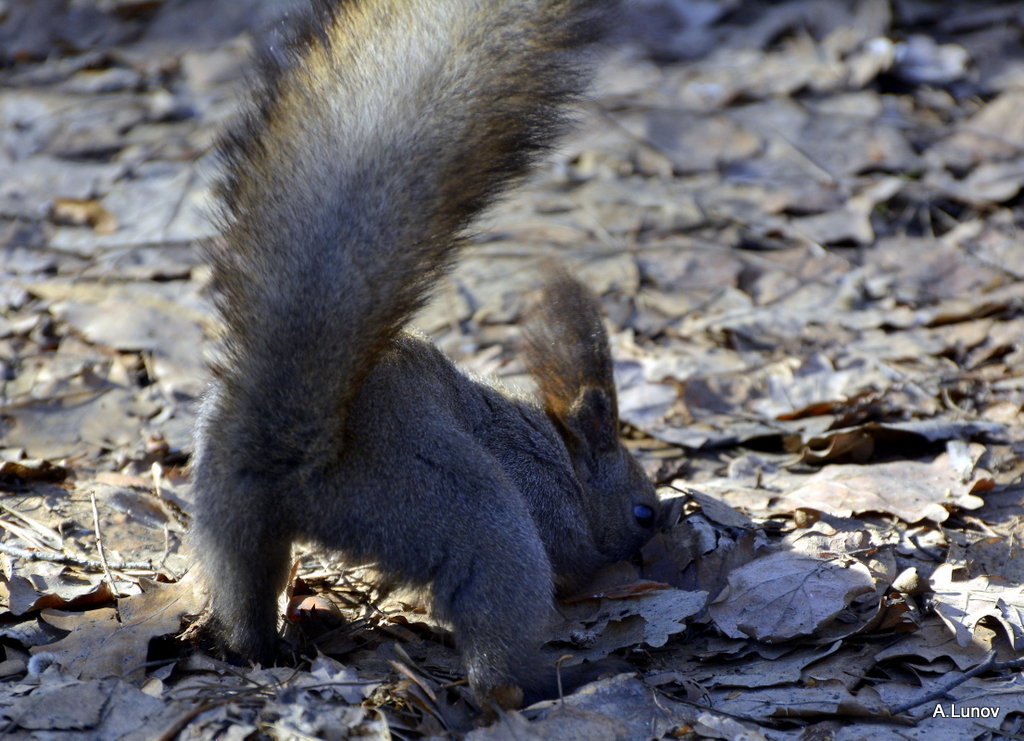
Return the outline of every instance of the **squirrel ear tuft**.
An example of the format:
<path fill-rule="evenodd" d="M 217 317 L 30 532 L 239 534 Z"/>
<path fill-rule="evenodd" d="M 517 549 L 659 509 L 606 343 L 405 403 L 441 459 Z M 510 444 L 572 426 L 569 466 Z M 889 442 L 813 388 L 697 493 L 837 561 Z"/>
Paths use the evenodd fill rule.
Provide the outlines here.
<path fill-rule="evenodd" d="M 615 397 L 602 388 L 588 387 L 581 391 L 560 420 L 561 424 L 575 439 L 567 442 L 577 455 L 589 456 L 614 450 L 618 443 L 618 423 Z"/>
<path fill-rule="evenodd" d="M 526 364 L 538 387 L 543 405 L 549 414 L 568 426 L 570 417 L 576 416 L 572 410 L 577 407 L 588 417 L 596 419 L 597 413 L 607 410 L 611 428 L 615 427 L 617 412 L 611 355 L 597 300 L 586 287 L 560 267 L 549 263 L 546 267 L 548 278 L 539 298 L 531 312 L 524 332 Z M 594 393 L 602 394 L 602 399 L 589 397 Z"/>

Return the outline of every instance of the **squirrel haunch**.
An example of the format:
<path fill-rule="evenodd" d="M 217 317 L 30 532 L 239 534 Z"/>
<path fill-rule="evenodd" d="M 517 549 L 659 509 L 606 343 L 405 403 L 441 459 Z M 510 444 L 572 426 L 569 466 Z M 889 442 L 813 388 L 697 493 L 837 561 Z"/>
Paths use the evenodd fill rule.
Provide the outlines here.
<path fill-rule="evenodd" d="M 466 378 L 434 346 L 402 330 L 460 248 L 471 219 L 524 173 L 565 127 L 565 108 L 587 81 L 588 46 L 612 3 L 592 0 L 350 0 L 320 3 L 310 25 L 284 50 L 268 57 L 252 102 L 223 143 L 222 237 L 209 246 L 217 305 L 226 327 L 222 359 L 199 414 L 193 468 L 195 503 L 192 545 L 210 595 L 212 619 L 227 648 L 249 659 L 270 663 L 276 654 L 277 597 L 286 584 L 293 542 L 311 542 L 340 552 L 354 563 L 374 562 L 387 574 L 410 585 L 430 587 L 435 611 L 453 626 L 476 697 L 507 704 L 548 681 L 536 657 L 557 589 L 578 584 L 602 564 L 630 555 L 650 536 L 658 507 L 653 487 L 617 438 L 617 408 L 609 351 L 596 303 L 581 285 L 562 273 L 550 284 L 530 326 L 527 358 L 542 399 L 540 405 Z"/>

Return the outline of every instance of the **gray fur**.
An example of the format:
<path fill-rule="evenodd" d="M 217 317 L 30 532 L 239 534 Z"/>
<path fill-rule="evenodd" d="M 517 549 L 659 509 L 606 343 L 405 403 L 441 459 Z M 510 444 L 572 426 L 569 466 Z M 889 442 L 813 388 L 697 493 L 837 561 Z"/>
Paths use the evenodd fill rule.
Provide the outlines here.
<path fill-rule="evenodd" d="M 581 88 L 594 20 L 611 3 L 576 0 L 353 0 L 322 5 L 319 26 L 269 63 L 257 100 L 225 142 L 224 237 L 210 247 L 218 305 L 226 326 L 224 357 L 199 417 L 193 472 L 196 507 L 192 541 L 211 599 L 212 618 L 228 649 L 267 663 L 275 656 L 278 593 L 285 587 L 292 543 L 305 540 L 340 552 L 354 563 L 374 562 L 386 573 L 410 585 L 430 587 L 437 613 L 452 624 L 466 659 L 471 686 L 480 699 L 509 700 L 505 689 L 545 682 L 534 655 L 548 621 L 555 589 L 576 586 L 599 565 L 631 554 L 652 532 L 634 507 L 658 508 L 653 488 L 619 442 L 609 353 L 594 300 L 580 287 L 560 310 L 578 313 L 582 321 L 552 322 L 545 349 L 532 345 L 533 371 L 546 395 L 543 406 L 515 398 L 465 377 L 431 344 L 400 331 L 452 259 L 470 220 L 528 166 L 563 128 L 563 107 Z M 571 379 L 552 382 L 546 369 L 576 367 Z M 576 284 L 562 275 L 560 291 Z"/>

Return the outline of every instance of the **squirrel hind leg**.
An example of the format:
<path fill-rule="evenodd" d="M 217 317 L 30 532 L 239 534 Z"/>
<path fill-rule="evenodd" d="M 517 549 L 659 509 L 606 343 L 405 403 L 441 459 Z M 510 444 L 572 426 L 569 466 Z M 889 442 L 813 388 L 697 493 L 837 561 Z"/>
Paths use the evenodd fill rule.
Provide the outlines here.
<path fill-rule="evenodd" d="M 291 549 L 288 540 L 262 539 L 248 532 L 251 537 L 235 540 L 229 544 L 220 539 L 197 538 L 193 546 L 202 549 L 201 576 L 209 597 L 211 613 L 209 625 L 229 660 L 239 664 L 248 661 L 273 666 L 278 649 L 278 597 L 286 585 L 290 567 Z"/>

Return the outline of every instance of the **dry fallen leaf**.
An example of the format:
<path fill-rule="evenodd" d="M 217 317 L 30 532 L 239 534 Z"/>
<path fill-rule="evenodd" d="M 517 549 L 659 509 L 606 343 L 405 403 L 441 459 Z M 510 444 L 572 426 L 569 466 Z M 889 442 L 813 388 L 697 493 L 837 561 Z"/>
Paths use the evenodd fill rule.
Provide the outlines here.
<path fill-rule="evenodd" d="M 6 597 L 6 610 L 16 617 L 37 610 L 74 607 L 80 608 L 107 603 L 113 598 L 110 586 L 101 573 L 86 574 L 59 563 L 42 561 L 29 564 L 19 563 L 17 572 L 6 577 L 0 584 L 0 597 Z"/>
<path fill-rule="evenodd" d="M 140 725 L 149 717 L 160 713 L 164 707 L 163 703 L 118 678 L 109 678 L 101 680 L 89 680 L 65 685 L 56 683 L 52 687 L 44 680 L 37 689 L 15 704 L 10 712 L 16 720 L 16 726 L 36 733 L 35 738 L 44 738 L 61 731 L 76 731 L 90 738 L 120 738 Z"/>
<path fill-rule="evenodd" d="M 856 717 L 875 718 L 886 709 L 875 697 L 865 697 L 859 692 L 852 692 L 837 681 L 831 680 L 816 683 L 811 686 L 790 685 L 756 689 L 739 692 L 732 688 L 717 689 L 712 692 L 712 706 L 720 712 L 742 717 L 767 718 L 789 718 L 842 717 L 847 725 Z"/>
<path fill-rule="evenodd" d="M 1003 628 L 1010 643 L 1017 652 L 1024 650 L 1024 585 L 1009 583 L 997 576 L 979 576 L 967 581 L 957 581 L 954 566 L 947 563 L 939 566 L 932 574 L 931 583 L 935 593 L 936 612 L 955 634 L 959 646 L 969 646 L 974 639 L 974 632 L 981 620 L 988 619 L 994 621 Z"/>
<path fill-rule="evenodd" d="M 901 658 L 912 661 L 932 663 L 945 659 L 951 659 L 959 670 L 965 671 L 981 663 L 985 660 L 989 651 L 993 648 L 991 636 L 983 637 L 976 631 L 971 642 L 961 645 L 957 640 L 957 633 L 943 620 L 932 617 L 922 625 L 920 629 L 902 638 L 898 642 L 879 651 L 873 656 L 878 662 Z M 1006 651 L 1007 659 L 1012 658 L 1012 652 Z"/>
<path fill-rule="evenodd" d="M 729 637 L 748 637 L 767 642 L 777 642 L 810 635 L 833 620 L 856 596 L 874 591 L 873 579 L 867 568 L 858 562 L 843 563 L 837 560 L 823 560 L 788 551 L 765 556 L 737 569 L 730 574 L 727 588 L 710 607 L 712 620 Z"/>
<path fill-rule="evenodd" d="M 744 656 L 736 660 L 719 662 L 697 669 L 693 676 L 705 687 L 732 687 L 751 688 L 777 686 L 783 684 L 799 682 L 807 666 L 838 651 L 842 644 L 841 640 L 828 644 L 806 647 L 796 646 L 791 650 L 780 655 L 773 654 L 766 658 L 755 656 Z"/>
<path fill-rule="evenodd" d="M 115 676 L 141 680 L 144 675 L 149 641 L 154 638 L 177 633 L 180 629 L 182 616 L 187 613 L 198 613 L 201 603 L 194 577 L 188 576 L 174 585 L 140 580 L 145 590 L 143 594 L 119 600 L 120 623 L 112 607 L 79 614 L 44 610 L 42 617 L 49 623 L 71 632 L 62 640 L 36 649 L 55 655 L 62 667 L 70 673 L 83 679 Z"/>
<path fill-rule="evenodd" d="M 16 478 L 22 481 L 40 481 L 58 483 L 64 480 L 68 474 L 68 469 L 63 466 L 54 464 L 47 460 L 22 460 L 18 461 L 0 461 L 0 481 L 4 477 Z"/>
<path fill-rule="evenodd" d="M 902 461 L 864 465 L 855 464 L 829 465 L 782 498 L 780 504 L 786 507 L 818 510 L 842 517 L 869 512 L 891 513 L 908 523 L 915 523 L 926 519 L 935 522 L 944 522 L 952 509 L 978 509 L 984 501 L 974 493 L 991 489 L 992 481 L 988 472 L 978 468 L 965 473 L 948 453 L 943 453 L 930 462 Z M 984 451 L 984 446 L 974 445 L 975 459 Z"/>
<path fill-rule="evenodd" d="M 499 723 L 495 728 L 498 732 L 492 736 L 489 729 L 474 732 L 467 737 L 475 741 L 498 739 L 510 741 L 524 738 L 523 731 L 529 733 L 525 738 L 551 739 L 551 741 L 576 738 L 587 739 L 617 739 L 662 738 L 695 717 L 698 709 L 656 693 L 639 678 L 624 674 L 589 684 L 562 700 L 544 703 L 530 710 L 530 717 L 537 720 L 524 729 Z M 533 736 L 535 726 L 538 734 Z"/>
<path fill-rule="evenodd" d="M 694 615 L 704 608 L 708 596 L 706 592 L 694 592 L 675 589 L 662 589 L 655 591 L 649 591 L 628 599 L 606 599 L 595 605 L 580 604 L 562 608 L 569 619 L 555 630 L 555 653 L 565 653 L 564 648 L 557 647 L 560 642 L 569 642 L 574 663 L 585 660 L 593 661 L 603 658 L 618 649 L 632 645 L 642 644 L 652 647 L 664 646 L 670 636 L 683 632 L 686 628 L 685 619 Z"/>
<path fill-rule="evenodd" d="M 56 223 L 77 226 L 86 225 L 91 226 L 95 233 L 103 235 L 112 233 L 118 229 L 117 219 L 103 205 L 99 200 L 87 199 L 56 198 L 53 203 L 52 218 Z"/>

